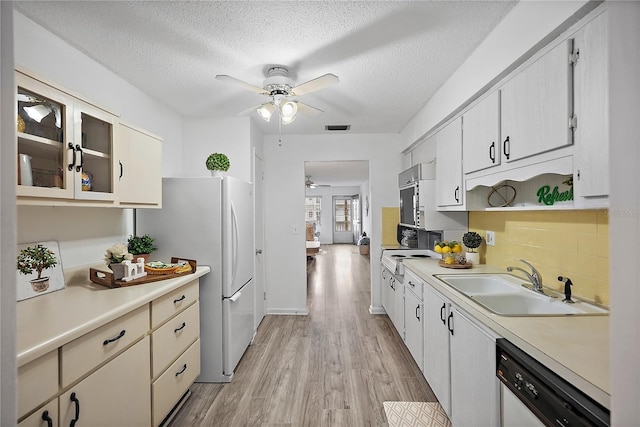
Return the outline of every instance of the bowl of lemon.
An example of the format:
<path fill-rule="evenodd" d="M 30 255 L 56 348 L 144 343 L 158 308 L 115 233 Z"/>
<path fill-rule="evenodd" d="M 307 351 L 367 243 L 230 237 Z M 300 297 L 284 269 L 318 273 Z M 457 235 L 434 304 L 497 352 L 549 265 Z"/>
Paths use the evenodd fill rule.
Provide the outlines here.
<path fill-rule="evenodd" d="M 446 268 L 471 268 L 472 264 L 467 261 L 465 256 L 463 253 L 463 247 L 458 241 L 448 241 L 437 241 L 434 245 L 434 251 L 442 255 L 442 260 L 439 261 L 439 265 Z"/>

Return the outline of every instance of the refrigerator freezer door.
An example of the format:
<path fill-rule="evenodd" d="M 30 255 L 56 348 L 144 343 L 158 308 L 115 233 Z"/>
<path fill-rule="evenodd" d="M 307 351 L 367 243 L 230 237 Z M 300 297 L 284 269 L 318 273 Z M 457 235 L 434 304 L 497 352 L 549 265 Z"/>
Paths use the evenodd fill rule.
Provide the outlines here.
<path fill-rule="evenodd" d="M 253 278 L 254 263 L 253 236 L 254 223 L 253 218 L 253 184 L 230 177 L 225 177 L 223 181 L 223 248 L 224 252 L 223 259 L 224 264 L 223 271 L 223 297 L 230 297 Z"/>
<path fill-rule="evenodd" d="M 223 299 L 223 371 L 224 375 L 231 376 L 239 361 L 253 338 L 254 332 L 253 324 L 254 322 L 254 304 L 255 296 L 254 281 L 252 280 L 229 298 Z"/>

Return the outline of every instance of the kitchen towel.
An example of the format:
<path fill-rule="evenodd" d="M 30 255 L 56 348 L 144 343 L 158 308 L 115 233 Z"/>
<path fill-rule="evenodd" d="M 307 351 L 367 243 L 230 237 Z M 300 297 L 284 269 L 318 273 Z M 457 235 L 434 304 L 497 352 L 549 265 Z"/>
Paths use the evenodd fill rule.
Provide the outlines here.
<path fill-rule="evenodd" d="M 382 403 L 388 420 L 389 427 L 450 427 L 452 426 L 444 410 L 438 402 L 404 402 L 388 401 Z"/>

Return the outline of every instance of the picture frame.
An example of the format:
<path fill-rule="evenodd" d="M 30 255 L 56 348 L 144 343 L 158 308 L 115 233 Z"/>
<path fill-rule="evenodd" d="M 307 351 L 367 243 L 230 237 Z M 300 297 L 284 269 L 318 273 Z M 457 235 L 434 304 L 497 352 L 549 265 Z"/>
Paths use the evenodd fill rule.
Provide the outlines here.
<path fill-rule="evenodd" d="M 65 288 L 65 284 L 61 257 L 58 242 L 54 241 L 47 241 L 43 242 L 36 242 L 17 245 L 16 265 L 17 301 L 19 301 L 57 291 Z"/>

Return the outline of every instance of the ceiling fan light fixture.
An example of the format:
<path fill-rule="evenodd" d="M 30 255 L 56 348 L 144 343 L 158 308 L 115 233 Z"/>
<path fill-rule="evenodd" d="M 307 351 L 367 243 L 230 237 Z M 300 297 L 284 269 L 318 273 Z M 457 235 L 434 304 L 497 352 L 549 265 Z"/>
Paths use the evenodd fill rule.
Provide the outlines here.
<path fill-rule="evenodd" d="M 266 103 L 264 104 L 263 104 L 256 110 L 260 117 L 267 122 L 270 122 L 270 119 L 272 115 L 275 110 L 275 105 L 272 103 Z"/>
<path fill-rule="evenodd" d="M 280 108 L 281 112 L 283 118 L 295 118 L 296 114 L 297 114 L 298 106 L 296 102 L 292 101 L 287 101 L 280 104 Z"/>
<path fill-rule="evenodd" d="M 290 124 L 294 122 L 296 118 L 296 115 L 289 117 L 281 116 L 281 121 L 283 125 L 285 125 Z"/>

